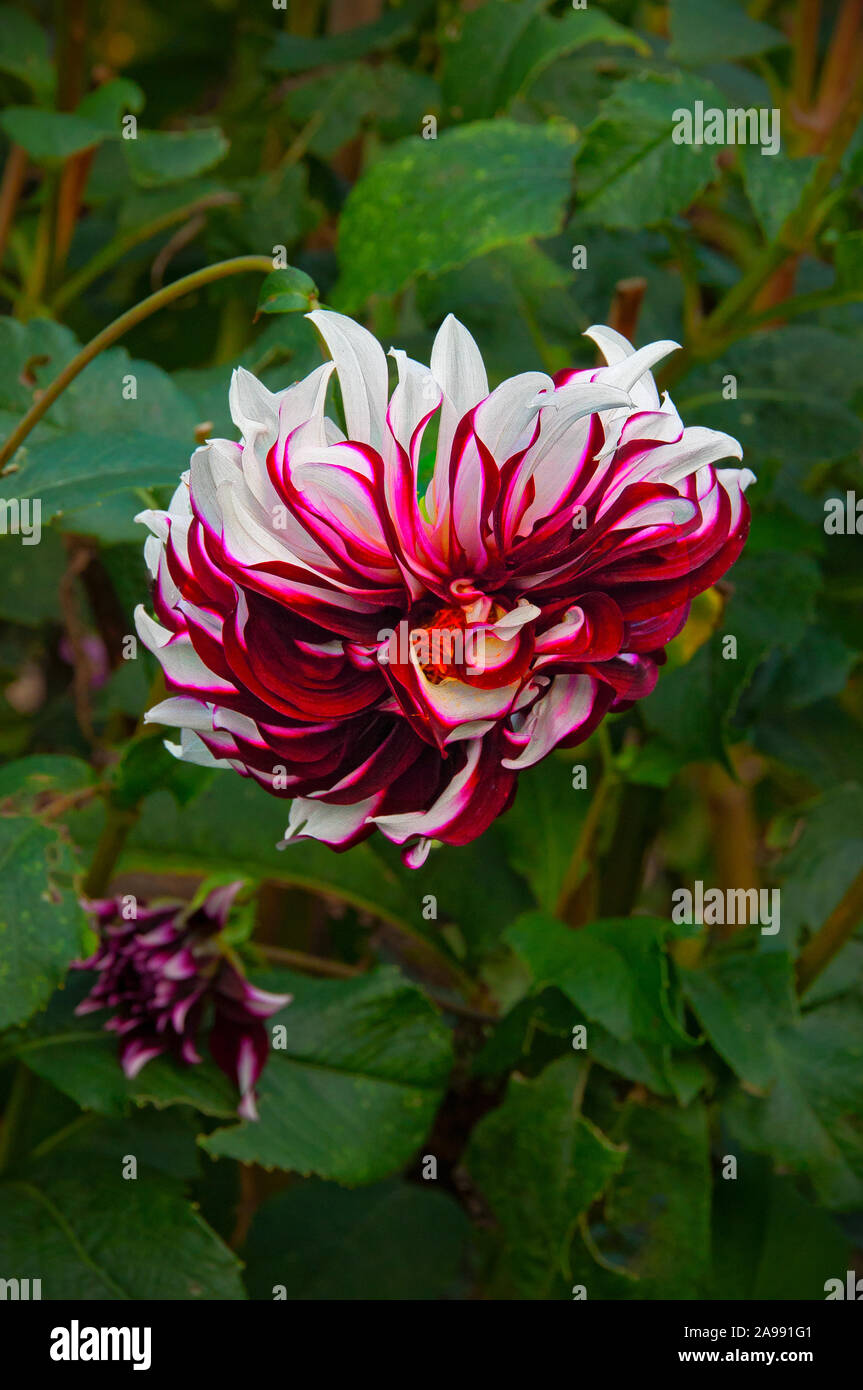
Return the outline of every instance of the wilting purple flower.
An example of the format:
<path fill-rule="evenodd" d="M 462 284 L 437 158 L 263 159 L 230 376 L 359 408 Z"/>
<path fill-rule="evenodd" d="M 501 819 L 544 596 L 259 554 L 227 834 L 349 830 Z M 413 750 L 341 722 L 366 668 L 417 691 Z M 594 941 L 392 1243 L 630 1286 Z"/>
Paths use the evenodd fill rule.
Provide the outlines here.
<path fill-rule="evenodd" d="M 97 900 L 85 905 L 95 916 L 101 941 L 94 955 L 74 968 L 97 971 L 100 978 L 75 1012 L 82 1015 L 105 1008 L 113 1011 L 104 1028 L 119 1034 L 121 1065 L 127 1077 L 134 1077 L 148 1061 L 166 1052 L 184 1065 L 202 1061 L 197 1048 L 198 1035 L 209 1015 L 213 1019 L 208 1041 L 212 1058 L 241 1091 L 239 1114 L 256 1120 L 255 1087 L 267 1059 L 269 1037 L 262 1021 L 292 1001 L 290 996 L 265 992 L 249 983 L 226 954 L 220 938 L 240 882 L 213 890 L 198 908 L 190 911 L 188 904 L 173 902 L 139 909 L 134 920 L 123 920 L 121 898 Z"/>
<path fill-rule="evenodd" d="M 700 426 L 686 428 L 667 395 L 660 397 L 650 369 L 677 345 L 666 340 L 635 350 L 618 332 L 598 326 L 588 330 L 608 365 L 559 373 L 525 372 L 490 390 L 480 352 L 467 330 L 450 316 L 437 333 L 428 368 L 393 350 L 399 382 L 390 394 L 385 351 L 369 332 L 341 315 L 319 309 L 310 314 L 334 360 L 276 395 L 242 369 L 234 375 L 229 403 L 243 442 L 214 439 L 196 451 L 168 509 L 140 514 L 153 533 L 146 544 L 158 621 L 137 610 L 138 633 L 163 667 L 169 695 L 147 717 L 182 729 L 177 755 L 204 765 L 230 767 L 292 800 L 286 838 L 312 837 L 343 850 L 377 830 L 402 847 L 410 865 L 421 864 L 434 838 L 456 846 L 476 838 L 511 803 L 520 771 L 588 737 L 607 711 L 621 710 L 653 689 L 666 645 L 684 625 L 692 599 L 715 582 L 737 558 L 748 531 L 747 470 L 715 465 L 742 455 L 735 438 Z M 346 433 L 325 413 L 332 370 L 338 374 Z M 422 498 L 418 490 L 423 437 L 432 438 L 433 473 Z"/>

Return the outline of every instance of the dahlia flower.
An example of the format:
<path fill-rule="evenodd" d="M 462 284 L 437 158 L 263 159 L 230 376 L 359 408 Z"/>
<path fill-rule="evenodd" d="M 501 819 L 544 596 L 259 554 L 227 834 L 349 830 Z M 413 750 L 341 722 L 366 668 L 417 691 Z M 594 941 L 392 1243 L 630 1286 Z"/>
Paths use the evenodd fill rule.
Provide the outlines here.
<path fill-rule="evenodd" d="M 98 972 L 98 981 L 76 1010 L 79 1015 L 110 1008 L 113 1012 L 104 1027 L 120 1037 L 120 1062 L 126 1075 L 133 1078 L 149 1060 L 166 1052 L 184 1064 L 198 1064 L 197 1036 L 209 1012 L 213 1017 L 208 1041 L 212 1058 L 240 1090 L 239 1115 L 256 1120 L 255 1088 L 268 1054 L 268 1035 L 262 1021 L 289 1003 L 292 996 L 268 993 L 250 984 L 223 951 L 219 938 L 240 883 L 212 891 L 197 909 L 175 902 L 138 909 L 135 920 L 124 920 L 121 899 L 98 900 L 85 904 L 95 919 L 100 941 L 96 952 L 86 961 L 74 963 L 74 968 Z"/>
<path fill-rule="evenodd" d="M 434 840 L 461 845 L 481 834 L 511 803 L 520 771 L 586 738 L 605 715 L 651 692 L 666 643 L 683 627 L 691 600 L 726 571 L 740 552 L 748 529 L 747 470 L 714 467 L 719 460 L 741 458 L 740 444 L 726 433 L 684 425 L 667 395 L 660 400 L 650 369 L 678 344 L 662 341 L 639 349 L 606 326 L 588 329 L 608 365 L 549 376 L 533 370 L 490 389 L 479 350 L 469 332 L 450 315 L 436 334 L 429 368 L 392 349 L 397 382 L 390 392 L 385 352 L 370 333 L 340 314 L 318 309 L 309 315 L 333 358 L 301 381 L 273 394 L 244 369 L 234 373 L 229 405 L 242 442 L 215 439 L 196 450 L 167 511 L 143 511 L 157 622 L 139 608 L 138 633 L 163 666 L 169 696 L 146 717 L 182 729 L 177 756 L 249 775 L 276 795 L 292 799 L 285 842 L 310 836 L 342 850 L 378 831 L 401 846 L 406 863 L 418 867 Z M 338 375 L 345 429 L 326 413 L 332 372 Z M 420 496 L 419 475 L 426 458 L 434 458 L 431 479 Z"/>

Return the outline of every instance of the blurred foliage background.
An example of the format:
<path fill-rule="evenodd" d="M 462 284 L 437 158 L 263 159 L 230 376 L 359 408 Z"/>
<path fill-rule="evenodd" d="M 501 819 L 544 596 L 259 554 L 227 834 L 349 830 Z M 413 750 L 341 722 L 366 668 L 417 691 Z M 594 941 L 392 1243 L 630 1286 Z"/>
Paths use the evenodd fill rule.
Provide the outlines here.
<path fill-rule="evenodd" d="M 0 435 L 8 438 L 82 346 L 154 293 L 201 274 L 157 312 L 141 312 L 65 389 L 7 461 L 0 499 L 41 498 L 43 536 L 0 535 L 0 1100 L 0 1273 L 43 1278 L 43 1297 L 272 1298 L 570 1299 L 578 1285 L 592 1298 L 821 1298 L 863 1245 L 863 940 L 863 617 L 861 444 L 863 283 L 863 7 L 855 0 L 609 0 L 603 4 L 349 0 L 69 0 L 0 6 Z M 484 838 L 463 850 L 440 849 L 413 875 L 377 840 L 339 856 L 313 843 L 279 854 L 285 807 L 238 778 L 177 764 L 139 720 L 157 672 L 145 651 L 127 660 L 132 608 L 148 596 L 137 510 L 165 503 L 198 438 L 233 432 L 226 406 L 230 368 L 242 363 L 277 390 L 318 364 L 320 347 L 290 294 L 258 299 L 263 263 L 277 254 L 312 278 L 321 298 L 422 360 L 445 313 L 459 316 L 478 339 L 492 377 L 593 361 L 583 328 L 607 321 L 639 342 L 672 336 L 685 345 L 662 377 L 685 420 L 735 433 L 756 476 L 750 543 L 729 577 L 697 602 L 652 696 L 578 749 L 524 773 L 515 806 Z M 79 981 L 58 988 L 87 941 L 78 892 L 104 886 L 112 871 L 117 891 L 190 896 L 203 881 L 249 880 L 235 936 L 251 970 L 296 996 L 261 1086 L 261 1122 L 236 1124 L 230 1090 L 209 1063 L 183 1072 L 160 1059 L 126 1082 L 108 1036 L 72 1013 Z M 721 888 L 781 888 L 781 930 L 674 925 L 671 893 L 700 881 Z M 672 142 L 673 112 L 699 103 L 780 113 L 782 149 Z M 209 284 L 210 267 L 237 256 L 259 261 Z M 124 1154 L 140 1160 L 137 1183 L 120 1178 Z M 573 763 L 587 766 L 587 789 L 573 788 Z M 824 524 L 840 498 L 844 525 Z"/>

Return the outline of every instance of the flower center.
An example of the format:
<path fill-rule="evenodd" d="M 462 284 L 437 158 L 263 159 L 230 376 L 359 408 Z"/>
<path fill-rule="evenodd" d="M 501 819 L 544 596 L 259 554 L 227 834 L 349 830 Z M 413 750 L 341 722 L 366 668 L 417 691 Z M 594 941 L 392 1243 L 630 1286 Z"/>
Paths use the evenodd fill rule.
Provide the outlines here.
<path fill-rule="evenodd" d="M 435 685 L 446 679 L 462 679 L 483 669 L 487 624 L 496 620 L 504 611 L 487 599 L 481 599 L 467 607 L 457 604 L 446 605 L 437 610 L 430 619 L 411 629 L 410 638 L 414 655 L 426 678 Z"/>

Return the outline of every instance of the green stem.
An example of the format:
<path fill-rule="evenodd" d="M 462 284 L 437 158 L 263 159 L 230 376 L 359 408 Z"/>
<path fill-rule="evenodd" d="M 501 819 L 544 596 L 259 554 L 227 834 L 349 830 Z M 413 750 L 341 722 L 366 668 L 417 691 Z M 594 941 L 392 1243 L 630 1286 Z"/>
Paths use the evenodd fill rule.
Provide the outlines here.
<path fill-rule="evenodd" d="M 84 267 L 66 280 L 53 296 L 50 308 L 58 314 L 80 295 L 90 284 L 108 271 L 131 250 L 170 228 L 211 207 L 236 203 L 238 197 L 228 192 L 217 192 L 195 199 L 144 224 L 116 236 L 101 249 Z"/>
<path fill-rule="evenodd" d="M 45 179 L 42 207 L 39 214 L 32 258 L 27 275 L 23 294 L 15 309 L 15 318 L 27 321 L 41 304 L 49 274 L 56 197 L 57 181 L 55 176 L 50 176 Z"/>
<path fill-rule="evenodd" d="M 806 945 L 798 959 L 796 969 L 798 994 L 802 996 L 839 951 L 850 939 L 863 918 L 863 870 L 853 882 L 836 908 Z"/>
<path fill-rule="evenodd" d="M 824 215 L 824 201 L 850 141 L 863 114 L 863 77 L 858 82 L 832 132 L 816 170 L 801 197 L 799 204 L 784 222 L 775 242 L 765 247 L 748 270 L 704 321 L 697 341 L 686 351 L 680 354 L 662 375 L 661 384 L 664 389 L 682 376 L 696 361 L 705 362 L 717 357 L 741 332 L 730 327 L 752 303 L 771 278 L 789 258 L 800 254 L 809 245 Z M 778 303 L 767 312 L 769 317 L 781 317 L 784 308 Z"/>
<path fill-rule="evenodd" d="M 4 466 L 54 402 L 88 364 L 104 349 L 110 346 L 131 329 L 160 309 L 186 294 L 211 283 L 235 274 L 249 272 L 270 273 L 273 267 L 271 257 L 249 255 L 220 262 L 183 277 L 153 294 L 117 318 L 88 343 L 43 392 L 8 438 L 0 451 L 0 469 Z"/>
<path fill-rule="evenodd" d="M 124 847 L 127 837 L 139 818 L 140 812 L 137 808 L 130 810 L 118 808 L 109 802 L 105 824 L 82 887 L 85 897 L 92 899 L 101 896 L 109 885 L 115 867 Z"/>
<path fill-rule="evenodd" d="M 615 767 L 607 729 L 601 726 L 598 734 L 603 763 L 603 769 L 561 884 L 555 910 L 556 916 L 563 921 L 567 921 L 571 901 L 579 888 L 603 813 L 612 793 L 619 783 L 619 775 Z M 576 921 L 570 925 L 580 925 Z"/>

